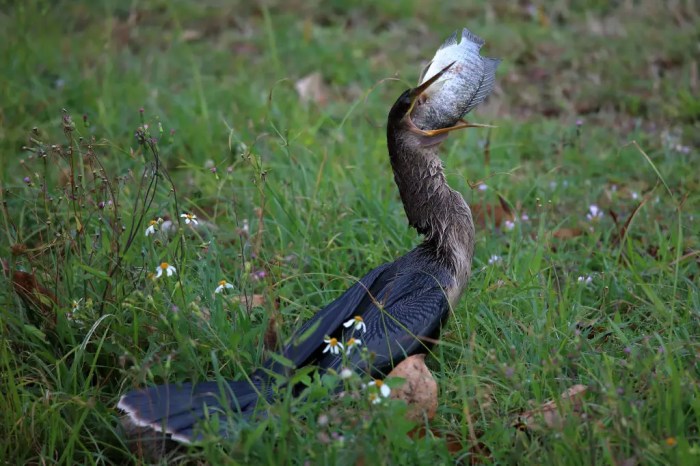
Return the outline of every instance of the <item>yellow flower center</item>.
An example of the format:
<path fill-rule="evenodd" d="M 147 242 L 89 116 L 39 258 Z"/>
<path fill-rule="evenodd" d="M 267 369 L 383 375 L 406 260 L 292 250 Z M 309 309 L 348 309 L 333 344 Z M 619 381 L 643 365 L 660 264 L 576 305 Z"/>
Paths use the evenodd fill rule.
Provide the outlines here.
<path fill-rule="evenodd" d="M 363 322 L 363 318 L 360 316 L 355 316 L 354 319 L 355 321 L 359 323 L 359 322 Z"/>
<path fill-rule="evenodd" d="M 152 220 L 149 222 L 149 226 L 153 226 L 157 225 L 158 222 L 156 220 Z"/>
<path fill-rule="evenodd" d="M 381 388 L 384 384 L 385 383 L 381 380 L 375 379 L 375 384 L 377 388 Z"/>
<path fill-rule="evenodd" d="M 224 286 L 228 283 L 227 282 L 226 280 L 222 280 L 218 282 L 219 286 Z"/>
<path fill-rule="evenodd" d="M 169 264 L 165 262 L 164 262 L 160 264 L 160 268 L 163 270 L 167 270 L 169 266 Z"/>
<path fill-rule="evenodd" d="M 338 342 L 339 341 L 335 338 L 331 338 L 330 337 L 329 344 L 332 347 L 337 346 Z"/>
<path fill-rule="evenodd" d="M 356 344 L 356 340 L 355 338 L 351 338 L 347 341 L 347 345 L 350 346 L 352 346 Z"/>

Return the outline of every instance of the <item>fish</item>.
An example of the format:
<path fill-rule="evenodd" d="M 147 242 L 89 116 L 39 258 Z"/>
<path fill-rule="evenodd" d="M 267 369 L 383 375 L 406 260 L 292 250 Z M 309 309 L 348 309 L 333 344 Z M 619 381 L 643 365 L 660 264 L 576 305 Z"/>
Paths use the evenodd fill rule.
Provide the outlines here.
<path fill-rule="evenodd" d="M 432 59 L 424 68 L 419 79 L 419 85 L 424 83 L 440 72 L 446 69 L 440 77 L 423 93 L 421 101 L 414 107 L 411 118 L 418 128 L 425 130 L 441 129 L 454 126 L 467 114 L 484 101 L 494 89 L 496 70 L 501 60 L 497 58 L 485 57 L 480 54 L 480 49 L 486 43 L 483 39 L 464 27 L 459 38 L 456 30 L 439 48 Z"/>

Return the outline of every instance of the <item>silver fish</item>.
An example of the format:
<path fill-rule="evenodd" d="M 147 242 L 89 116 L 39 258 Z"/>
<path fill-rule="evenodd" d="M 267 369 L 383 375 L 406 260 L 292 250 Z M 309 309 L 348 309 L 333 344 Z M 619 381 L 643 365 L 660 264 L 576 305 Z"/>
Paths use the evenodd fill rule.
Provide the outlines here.
<path fill-rule="evenodd" d="M 424 69 L 418 84 L 423 84 L 441 71 L 447 69 L 422 95 L 422 101 L 413 109 L 412 118 L 417 127 L 421 129 L 434 129 L 451 127 L 478 105 L 492 92 L 495 84 L 495 71 L 501 59 L 480 56 L 480 50 L 485 41 L 465 28 L 461 32 L 461 41 L 457 37 L 457 32 L 453 33 L 440 47 L 431 61 Z"/>

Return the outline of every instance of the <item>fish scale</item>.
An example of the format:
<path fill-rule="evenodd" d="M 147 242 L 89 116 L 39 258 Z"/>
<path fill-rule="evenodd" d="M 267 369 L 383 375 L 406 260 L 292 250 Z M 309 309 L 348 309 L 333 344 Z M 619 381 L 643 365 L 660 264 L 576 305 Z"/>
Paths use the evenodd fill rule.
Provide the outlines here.
<path fill-rule="evenodd" d="M 457 32 L 453 33 L 440 47 L 431 61 L 422 71 L 419 84 L 423 84 L 450 64 L 453 64 L 440 78 L 427 89 L 420 104 L 415 106 L 412 116 L 414 122 L 420 129 L 436 129 L 454 126 L 457 122 L 478 105 L 483 102 L 492 91 L 495 84 L 495 73 L 500 59 L 481 56 L 480 50 L 486 41 L 464 28 L 459 37 Z"/>

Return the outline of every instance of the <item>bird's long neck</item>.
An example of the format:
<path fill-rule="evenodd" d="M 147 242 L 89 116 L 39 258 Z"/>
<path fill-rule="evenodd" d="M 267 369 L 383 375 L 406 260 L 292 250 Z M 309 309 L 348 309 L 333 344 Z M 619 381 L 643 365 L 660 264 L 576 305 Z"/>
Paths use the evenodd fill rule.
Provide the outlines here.
<path fill-rule="evenodd" d="M 447 185 L 438 151 L 439 145 L 425 146 L 419 136 L 398 125 L 389 124 L 387 131 L 388 148 L 395 179 L 410 225 L 426 237 L 422 247 L 434 252 L 437 259 L 444 261 L 451 269 L 462 286 L 469 278 L 474 247 L 475 232 L 470 209 L 462 196 Z"/>

